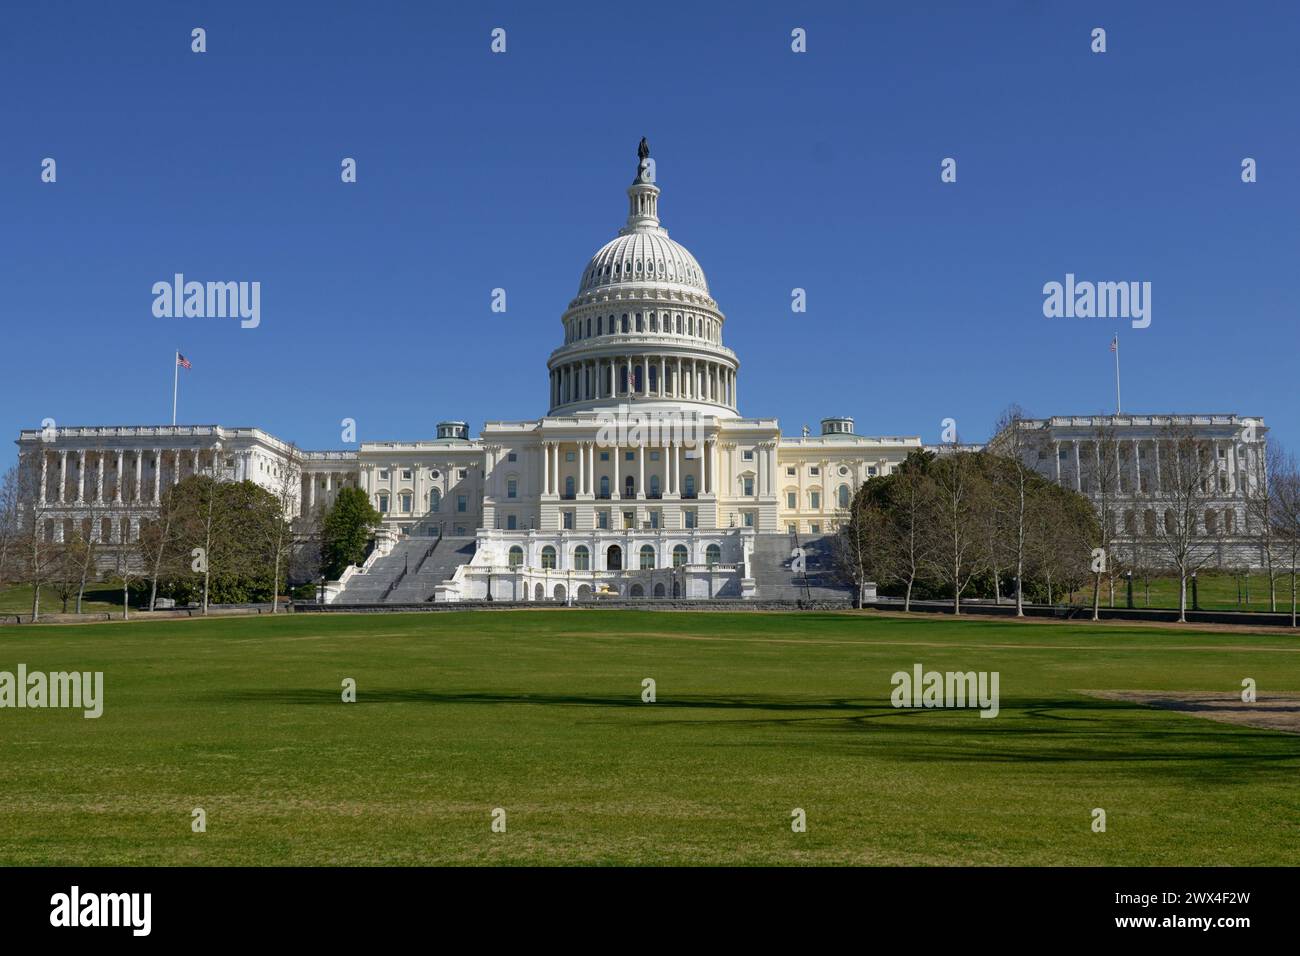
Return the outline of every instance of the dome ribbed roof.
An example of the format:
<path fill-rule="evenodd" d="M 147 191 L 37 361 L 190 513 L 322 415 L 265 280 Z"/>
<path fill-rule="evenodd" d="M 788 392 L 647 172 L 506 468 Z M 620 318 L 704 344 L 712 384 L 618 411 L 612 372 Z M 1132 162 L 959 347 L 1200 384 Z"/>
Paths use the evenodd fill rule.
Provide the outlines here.
<path fill-rule="evenodd" d="M 620 285 L 634 285 L 684 289 L 708 295 L 707 280 L 698 262 L 686 248 L 669 238 L 663 229 L 633 231 L 619 236 L 607 243 L 592 257 L 583 273 L 578 294 Z"/>

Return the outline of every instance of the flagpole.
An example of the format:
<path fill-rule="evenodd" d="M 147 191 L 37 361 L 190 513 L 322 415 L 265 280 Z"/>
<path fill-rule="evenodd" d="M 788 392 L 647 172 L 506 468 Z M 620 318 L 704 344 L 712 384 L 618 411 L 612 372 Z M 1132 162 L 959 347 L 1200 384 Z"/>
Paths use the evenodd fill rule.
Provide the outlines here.
<path fill-rule="evenodd" d="M 177 406 L 178 376 L 179 366 L 179 351 L 174 352 L 174 376 L 173 403 L 172 426 L 176 426 Z"/>
<path fill-rule="evenodd" d="M 1120 367 L 1119 343 L 1117 334 L 1114 339 L 1115 349 L 1116 400 L 1116 415 L 1121 415 Z"/>

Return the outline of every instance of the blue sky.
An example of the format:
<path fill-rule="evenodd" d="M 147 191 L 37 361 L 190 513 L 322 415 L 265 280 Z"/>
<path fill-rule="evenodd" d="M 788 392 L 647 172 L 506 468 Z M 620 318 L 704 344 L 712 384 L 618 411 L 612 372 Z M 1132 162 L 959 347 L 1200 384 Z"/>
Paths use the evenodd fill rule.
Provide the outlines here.
<path fill-rule="evenodd" d="M 0 316 L 4 346 L 0 434 L 40 425 L 167 423 L 175 348 L 195 366 L 182 374 L 180 421 L 259 426 L 308 447 L 339 447 L 340 418 L 356 418 L 361 440 L 433 437 L 435 421 L 537 418 L 547 408 L 546 360 L 587 259 L 622 226 L 638 138 L 648 136 L 657 164 L 664 226 L 699 258 L 726 318 L 725 342 L 739 353 L 742 413 L 779 417 L 788 434 L 829 414 L 855 415 L 860 433 L 939 437 L 941 419 L 956 417 L 963 438 L 979 440 L 1010 401 L 1038 415 L 1113 411 L 1112 333 L 1121 333 L 1125 411 L 1262 414 L 1278 440 L 1297 449 L 1295 288 L 1300 217 L 1300 4 L 1023 3 L 795 4 L 68 3 L 8 4 L 0 18 L 3 148 L 0 152 Z M 1152 326 L 1139 330 L 1112 319 L 1045 319 L 1042 286 L 1070 272 L 1085 280 L 1152 282 Z M 154 318 L 151 286 L 179 271 L 191 279 L 261 281 L 261 326 L 242 330 L 234 319 Z M 341 158 L 357 159 L 358 183 L 340 183 Z M 190 52 L 192 27 L 207 29 L 208 53 Z M 57 159 L 58 183 L 40 183 L 42 158 Z M 1258 183 L 1240 182 L 1242 158 L 1258 160 Z M 807 29 L 808 53 L 790 52 L 792 28 Z M 958 182 L 940 183 L 942 158 L 957 159 Z M 505 55 L 488 50 L 493 27 L 508 31 Z M 1090 52 L 1090 30 L 1107 29 L 1107 53 Z M 790 312 L 793 287 L 807 289 L 808 312 Z M 492 288 L 507 289 L 508 312 L 490 311 Z"/>

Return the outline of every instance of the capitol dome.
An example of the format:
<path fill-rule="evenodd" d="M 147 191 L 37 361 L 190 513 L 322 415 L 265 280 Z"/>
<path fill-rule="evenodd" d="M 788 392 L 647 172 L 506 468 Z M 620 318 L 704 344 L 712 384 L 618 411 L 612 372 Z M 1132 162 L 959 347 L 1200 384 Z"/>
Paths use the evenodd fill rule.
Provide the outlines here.
<path fill-rule="evenodd" d="M 670 237 L 657 216 L 659 194 L 648 146 L 643 139 L 638 152 L 637 174 L 627 190 L 629 212 L 625 225 L 591 257 L 583 271 L 578 292 L 561 318 L 565 341 L 548 358 L 550 414 L 564 414 L 636 405 L 733 417 L 737 414 L 736 384 L 739 362 L 734 352 L 723 344 L 724 316 L 710 295 L 704 272 L 693 255 Z"/>
<path fill-rule="evenodd" d="M 591 259 L 584 271 L 579 290 L 580 295 L 618 284 L 651 284 L 669 288 L 682 287 L 708 296 L 708 285 L 700 265 L 687 249 L 668 237 L 667 231 L 657 226 L 628 229 L 603 246 Z"/>

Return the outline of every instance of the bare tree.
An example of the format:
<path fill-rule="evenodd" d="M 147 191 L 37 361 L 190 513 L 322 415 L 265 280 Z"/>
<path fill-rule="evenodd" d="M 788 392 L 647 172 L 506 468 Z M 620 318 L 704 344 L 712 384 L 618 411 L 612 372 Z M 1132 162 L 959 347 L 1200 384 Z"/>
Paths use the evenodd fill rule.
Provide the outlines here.
<path fill-rule="evenodd" d="M 1285 457 L 1279 445 L 1269 443 L 1264 454 L 1256 454 L 1251 472 L 1246 479 L 1245 495 L 1247 521 L 1260 548 L 1265 573 L 1269 583 L 1269 603 L 1271 612 L 1277 612 L 1277 581 L 1281 574 L 1279 557 L 1286 545 L 1285 539 L 1277 538 L 1278 521 L 1274 511 L 1275 500 L 1271 488 L 1272 475 L 1286 469 Z"/>
<path fill-rule="evenodd" d="M 272 601 L 272 614 L 279 612 L 280 573 L 282 567 L 287 567 L 290 549 L 293 542 L 291 520 L 302 497 L 303 456 L 301 450 L 291 442 L 287 447 L 275 488 L 278 512 L 270 528 L 270 539 L 268 543 L 273 550 Z"/>
<path fill-rule="evenodd" d="M 1115 531 L 1119 517 L 1119 442 L 1113 418 L 1107 418 L 1095 427 L 1092 440 L 1093 452 L 1087 479 L 1082 479 L 1086 489 L 1092 492 L 1091 497 L 1097 517 L 1096 524 L 1085 526 L 1086 543 L 1091 551 L 1091 570 L 1093 578 L 1092 620 L 1099 620 L 1102 580 L 1113 575 L 1119 556 L 1114 546 Z"/>
<path fill-rule="evenodd" d="M 62 548 L 50 524 L 50 511 L 42 486 L 45 477 L 42 462 L 46 452 L 44 445 L 40 443 L 35 449 L 20 457 L 16 487 L 19 514 L 16 547 L 21 549 L 21 577 L 32 589 L 32 621 L 38 621 L 40 616 L 41 587 L 59 575 Z"/>
<path fill-rule="evenodd" d="M 930 468 L 934 491 L 928 510 L 927 523 L 932 540 L 927 566 L 935 578 L 952 589 L 954 614 L 960 614 L 961 596 L 976 574 L 989 563 L 983 524 L 989 509 L 987 482 L 979 454 L 962 449 L 940 455 Z"/>
<path fill-rule="evenodd" d="M 929 461 L 920 452 L 906 459 L 896 474 L 892 489 L 891 503 L 884 540 L 886 566 L 891 570 L 893 579 L 905 586 L 904 610 L 909 611 L 915 584 L 923 573 L 933 552 L 934 536 L 927 533 L 926 520 L 933 510 L 935 492 L 933 483 L 927 473 Z"/>
<path fill-rule="evenodd" d="M 1206 508 L 1218 495 L 1217 464 L 1209 447 L 1198 437 L 1190 426 L 1171 424 L 1163 430 L 1157 449 L 1161 479 L 1160 497 L 1166 509 L 1162 520 L 1157 520 L 1156 541 L 1163 556 L 1179 577 L 1179 622 L 1186 622 L 1187 598 L 1187 583 L 1190 577 L 1213 559 L 1215 550 L 1210 539 L 1200 533 L 1203 527 L 1201 520 Z"/>
<path fill-rule="evenodd" d="M 999 457 L 995 469 L 994 508 L 1000 518 L 993 526 L 1000 531 L 996 546 L 1005 553 L 1014 570 L 1016 585 L 1016 616 L 1024 617 L 1023 585 L 1030 544 L 1033 476 L 1025 460 L 1026 453 L 1032 450 L 1028 445 L 1024 425 L 1025 413 L 1019 405 L 1012 404 L 1003 414 L 995 428 L 995 433 L 1000 439 L 997 450 Z"/>
<path fill-rule="evenodd" d="M 12 465 L 0 480 L 0 586 L 14 576 L 14 562 L 21 536 L 21 515 L 20 474 L 18 465 Z"/>
<path fill-rule="evenodd" d="M 1281 562 L 1289 574 L 1291 605 L 1291 627 L 1297 627 L 1297 576 L 1300 571 L 1300 470 L 1293 456 L 1284 454 L 1280 452 L 1270 460 L 1269 487 L 1273 499 L 1270 514 L 1274 523 L 1274 538 L 1278 545 Z"/>

